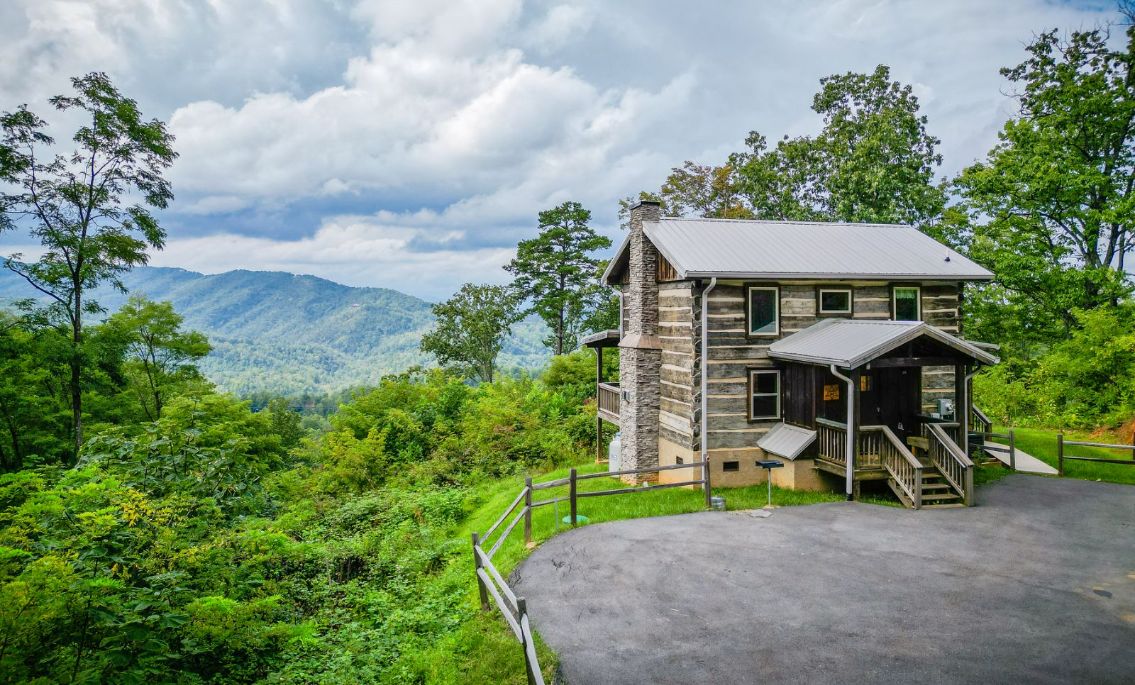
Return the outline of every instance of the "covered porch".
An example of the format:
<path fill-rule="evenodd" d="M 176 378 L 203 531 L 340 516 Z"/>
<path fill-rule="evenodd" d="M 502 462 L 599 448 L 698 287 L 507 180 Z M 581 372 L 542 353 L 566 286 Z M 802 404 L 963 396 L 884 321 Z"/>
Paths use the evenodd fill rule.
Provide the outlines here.
<path fill-rule="evenodd" d="M 970 400 L 969 380 L 979 365 L 996 363 L 997 359 L 976 346 L 921 322 L 874 321 L 831 319 L 772 344 L 769 357 L 782 361 L 785 378 L 784 419 L 787 423 L 815 428 L 815 468 L 842 478 L 849 498 L 858 497 L 862 481 L 884 480 L 904 504 L 915 509 L 927 506 L 968 506 L 973 504 L 973 464 L 968 455 Z M 928 411 L 923 400 L 924 371 L 952 380 L 952 398 L 935 402 L 934 411 Z"/>
<path fill-rule="evenodd" d="M 602 461 L 607 457 L 603 453 L 603 423 L 606 422 L 618 427 L 620 420 L 621 390 L 617 381 L 611 382 L 604 380 L 604 350 L 612 347 L 617 348 L 620 340 L 619 330 L 607 330 L 582 338 L 582 345 L 594 349 L 596 353 L 597 405 L 596 430 L 596 461 Z"/>

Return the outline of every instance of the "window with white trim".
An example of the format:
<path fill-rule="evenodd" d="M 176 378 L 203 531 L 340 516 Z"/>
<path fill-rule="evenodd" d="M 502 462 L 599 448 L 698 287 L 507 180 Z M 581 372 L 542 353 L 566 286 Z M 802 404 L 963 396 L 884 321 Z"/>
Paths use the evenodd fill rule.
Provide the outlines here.
<path fill-rule="evenodd" d="M 749 380 L 750 402 L 750 420 L 779 420 L 781 415 L 780 370 L 751 370 Z"/>
<path fill-rule="evenodd" d="M 897 321 L 921 321 L 920 300 L 920 288 L 915 286 L 895 286 L 892 291 L 892 307 L 893 319 Z"/>
<path fill-rule="evenodd" d="M 852 313 L 852 290 L 849 288 L 820 288 L 818 296 L 818 310 L 820 314 L 827 314 L 831 315 Z"/>
<path fill-rule="evenodd" d="M 775 286 L 750 286 L 747 290 L 748 334 L 752 336 L 779 336 L 779 288 Z"/>

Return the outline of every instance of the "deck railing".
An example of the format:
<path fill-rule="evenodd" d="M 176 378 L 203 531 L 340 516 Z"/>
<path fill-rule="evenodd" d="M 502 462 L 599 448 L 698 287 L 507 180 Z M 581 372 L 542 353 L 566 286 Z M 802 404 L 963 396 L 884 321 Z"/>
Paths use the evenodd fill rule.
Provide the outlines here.
<path fill-rule="evenodd" d="M 817 432 L 818 456 L 823 459 L 846 467 L 847 428 L 845 424 L 817 417 L 816 422 Z"/>
<path fill-rule="evenodd" d="M 577 524 L 577 503 L 579 498 L 647 492 L 668 488 L 702 485 L 706 509 L 711 507 L 711 494 L 710 464 L 708 460 L 698 462 L 610 472 L 599 472 L 580 475 L 573 467 L 568 477 L 537 483 L 527 478 L 524 486 L 509 506 L 487 530 L 484 535 L 472 534 L 473 557 L 482 610 L 491 611 L 491 599 L 522 646 L 529 685 L 544 685 L 545 681 L 538 660 L 528 617 L 525 598 L 516 596 L 491 560 L 522 520 L 525 544 L 532 544 L 532 513 L 534 509 L 564 501 L 569 503 L 569 520 L 572 527 Z M 698 479 L 640 487 L 629 487 L 596 491 L 578 492 L 577 481 L 604 477 L 653 474 L 663 471 L 691 469 L 702 476 Z M 568 486 L 568 495 L 533 501 L 534 492 Z M 499 529 L 500 533 L 486 553 L 485 546 Z"/>
<path fill-rule="evenodd" d="M 614 423 L 618 423 L 620 410 L 620 388 L 618 384 L 603 383 L 599 383 L 597 389 L 597 394 L 598 410 L 600 417 L 605 419 Z"/>
<path fill-rule="evenodd" d="M 923 466 L 911 452 L 887 426 L 883 425 L 860 426 L 860 433 L 869 443 L 875 451 L 875 462 L 887 472 L 909 499 L 913 509 L 920 509 L 922 505 L 922 486 Z"/>
<path fill-rule="evenodd" d="M 955 489 L 963 495 L 965 506 L 973 506 L 973 478 L 974 464 L 961 448 L 954 442 L 940 425 L 931 423 L 925 425 L 925 434 L 929 441 L 928 453 L 931 460 Z"/>

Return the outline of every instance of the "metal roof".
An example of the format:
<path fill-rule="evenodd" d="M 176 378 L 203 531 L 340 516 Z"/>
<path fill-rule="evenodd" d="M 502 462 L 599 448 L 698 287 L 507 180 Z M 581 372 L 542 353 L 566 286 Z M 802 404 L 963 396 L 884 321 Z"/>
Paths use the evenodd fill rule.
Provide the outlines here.
<path fill-rule="evenodd" d="M 781 422 L 776 425 L 757 441 L 758 446 L 766 452 L 794 460 L 814 441 L 817 435 L 816 431 L 791 425 Z"/>
<path fill-rule="evenodd" d="M 998 359 L 968 342 L 920 321 L 826 319 L 799 332 L 772 343 L 769 348 L 769 356 L 778 359 L 814 364 L 833 365 L 844 368 L 856 368 L 906 343 L 923 336 L 936 340 L 982 363 L 996 364 Z"/>
<path fill-rule="evenodd" d="M 910 226 L 889 224 L 838 223 L 744 220 L 664 218 L 657 222 L 643 222 L 644 233 L 683 278 L 769 278 L 927 280 L 990 280 L 993 274 L 956 251 Z M 604 277 L 609 276 L 621 260 L 625 242 Z"/>
<path fill-rule="evenodd" d="M 613 347 L 618 345 L 620 338 L 620 334 L 618 330 L 605 330 L 583 337 L 580 341 L 581 346 L 596 348 Z"/>

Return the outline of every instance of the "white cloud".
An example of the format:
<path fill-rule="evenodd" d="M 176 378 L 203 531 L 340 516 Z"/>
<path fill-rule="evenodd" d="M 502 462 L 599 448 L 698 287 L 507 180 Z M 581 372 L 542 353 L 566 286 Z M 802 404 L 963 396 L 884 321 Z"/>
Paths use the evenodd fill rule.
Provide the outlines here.
<path fill-rule="evenodd" d="M 357 217 L 343 216 L 327 222 L 311 237 L 298 240 L 281 240 L 232 234 L 221 234 L 195 238 L 170 240 L 163 251 L 153 254 L 150 263 L 156 266 L 175 266 L 205 273 L 216 273 L 241 268 L 276 270 L 315 275 L 348 285 L 389 287 L 435 300 L 444 299 L 466 281 L 504 283 L 506 275 L 500 268 L 514 256 L 515 250 L 507 248 L 447 248 L 445 243 L 460 241 L 464 234 L 436 225 L 428 227 L 389 223 L 378 217 Z M 435 248 L 422 252 L 413 247 L 413 240 L 427 236 Z"/>
<path fill-rule="evenodd" d="M 986 152 L 1012 108 L 997 68 L 1023 60 L 1023 46 L 1040 29 L 1091 27 L 1113 13 L 1042 0 L 923 2 L 919 0 L 832 0 L 823 4 L 781 0 L 757 3 L 609 2 L 598 0 L 251 0 L 16 0 L 0 4 L 0 37 L 7 59 L 0 61 L 0 110 L 62 90 L 67 76 L 102 68 L 149 113 L 170 121 L 181 156 L 172 173 L 180 222 L 202 234 L 214 219 L 227 221 L 224 234 L 191 238 L 174 234 L 155 262 L 211 271 L 237 267 L 297 269 L 356 284 L 382 284 L 441 297 L 465 280 L 496 280 L 515 240 L 532 232 L 537 211 L 571 198 L 594 210 L 596 223 L 612 233 L 617 198 L 659 185 L 669 169 L 687 158 L 717 164 L 754 128 L 772 138 L 814 132 L 819 120 L 808 108 L 822 76 L 889 63 L 895 78 L 913 85 L 945 156 L 942 175 L 952 174 Z M 253 217 L 245 227 L 232 217 L 243 212 Z"/>

